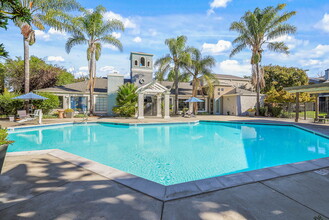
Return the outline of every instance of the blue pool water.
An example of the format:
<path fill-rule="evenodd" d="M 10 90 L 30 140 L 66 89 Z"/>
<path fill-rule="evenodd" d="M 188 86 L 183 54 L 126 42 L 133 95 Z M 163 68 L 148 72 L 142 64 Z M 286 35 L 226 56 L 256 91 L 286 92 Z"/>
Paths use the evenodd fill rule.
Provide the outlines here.
<path fill-rule="evenodd" d="M 60 149 L 101 163 L 164 185 L 169 185 L 201 179 L 285 164 L 320 158 L 329 156 L 329 139 L 292 126 L 283 126 L 248 124 L 229 123 L 201 122 L 197 124 L 163 125 L 130 126 L 101 123 L 56 126 L 19 130 L 11 132 L 8 137 L 16 142 L 8 148 L 10 152 L 50 149 Z"/>

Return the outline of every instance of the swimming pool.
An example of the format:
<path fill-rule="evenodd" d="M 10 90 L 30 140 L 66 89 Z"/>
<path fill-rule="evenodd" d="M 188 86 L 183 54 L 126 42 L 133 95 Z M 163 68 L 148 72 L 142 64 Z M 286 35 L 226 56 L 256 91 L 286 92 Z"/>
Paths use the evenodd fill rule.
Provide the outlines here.
<path fill-rule="evenodd" d="M 217 122 L 202 122 L 197 123 L 183 124 L 142 125 L 134 126 L 106 123 L 73 124 L 54 126 L 49 126 L 21 129 L 9 132 L 9 139 L 16 141 L 7 151 L 12 152 L 51 149 L 60 149 L 141 177 L 165 185 L 169 185 L 224 175 L 314 159 L 329 157 L 329 138 L 292 126 Z"/>

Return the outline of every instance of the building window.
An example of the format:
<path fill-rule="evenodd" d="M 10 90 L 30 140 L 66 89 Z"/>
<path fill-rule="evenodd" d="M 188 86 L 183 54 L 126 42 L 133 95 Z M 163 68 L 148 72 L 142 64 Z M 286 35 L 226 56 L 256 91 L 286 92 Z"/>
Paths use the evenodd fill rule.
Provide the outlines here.
<path fill-rule="evenodd" d="M 134 63 L 136 67 L 137 65 L 138 67 L 138 61 L 136 59 Z"/>
<path fill-rule="evenodd" d="M 141 57 L 140 62 L 140 66 L 145 66 L 145 58 L 143 57 Z"/>
<path fill-rule="evenodd" d="M 222 93 L 218 92 L 218 96 L 219 95 Z"/>
<path fill-rule="evenodd" d="M 107 110 L 107 97 L 96 97 L 95 110 L 97 112 L 106 112 Z"/>
<path fill-rule="evenodd" d="M 188 103 L 184 102 L 188 99 L 179 99 L 178 104 L 178 110 L 181 111 L 185 108 L 188 108 Z"/>
<path fill-rule="evenodd" d="M 198 107 L 198 111 L 205 111 L 205 102 L 199 102 L 197 103 Z"/>
<path fill-rule="evenodd" d="M 221 88 L 221 91 L 224 91 L 224 88 Z"/>
<path fill-rule="evenodd" d="M 82 112 L 83 111 L 87 111 L 88 98 L 83 96 L 71 96 L 71 107 L 73 110 Z"/>
<path fill-rule="evenodd" d="M 58 96 L 59 100 L 59 104 L 58 108 L 61 109 L 65 108 L 64 107 L 64 97 L 62 96 Z"/>
<path fill-rule="evenodd" d="M 147 66 L 150 67 L 150 61 L 148 61 Z"/>
<path fill-rule="evenodd" d="M 218 92 L 221 91 L 221 88 L 218 88 Z"/>

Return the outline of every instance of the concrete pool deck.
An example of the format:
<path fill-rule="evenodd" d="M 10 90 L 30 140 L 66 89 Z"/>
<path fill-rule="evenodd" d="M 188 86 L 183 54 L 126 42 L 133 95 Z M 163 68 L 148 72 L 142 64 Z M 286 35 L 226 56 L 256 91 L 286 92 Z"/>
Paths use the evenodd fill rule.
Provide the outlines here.
<path fill-rule="evenodd" d="M 261 178 L 250 181 L 243 181 L 236 185 L 217 188 L 208 192 L 202 190 L 202 186 L 196 187 L 202 191 L 195 195 L 173 197 L 165 200 L 143 193 L 135 187 L 129 187 L 123 182 L 114 180 L 105 169 L 98 169 L 88 164 L 88 160 L 82 160 L 74 155 L 69 158 L 62 157 L 60 152 L 43 151 L 45 152 L 31 152 L 26 155 L 11 154 L 6 158 L 4 171 L 0 177 L 0 217 L 6 219 L 28 218 L 33 219 L 151 219 L 266 219 L 311 219 L 320 215 L 325 219 L 329 217 L 329 167 L 326 160 L 322 160 L 321 166 L 309 166 L 304 172 L 296 174 L 292 172 L 283 177 L 276 175 L 266 178 Z M 290 121 L 264 118 L 251 118 L 228 116 L 204 116 L 190 119 L 178 118 L 173 118 L 164 122 L 174 122 L 203 120 L 232 121 L 248 121 L 274 123 L 290 123 Z M 327 125 L 323 125 L 307 123 L 297 123 L 301 126 L 328 135 L 329 131 Z M 136 123 L 136 119 L 101 119 L 96 121 L 105 121 L 129 123 Z M 160 119 L 147 119 L 139 122 L 152 123 L 165 121 Z M 234 181 L 227 179 L 226 183 Z M 208 187 L 214 187 L 211 183 Z M 58 120 L 53 120 L 58 124 Z M 305 164 L 300 166 L 305 168 Z"/>

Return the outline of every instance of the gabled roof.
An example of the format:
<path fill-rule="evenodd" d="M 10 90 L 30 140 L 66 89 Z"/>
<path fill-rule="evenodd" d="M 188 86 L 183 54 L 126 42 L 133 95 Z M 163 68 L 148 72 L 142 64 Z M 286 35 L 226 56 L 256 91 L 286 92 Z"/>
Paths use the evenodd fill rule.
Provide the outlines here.
<path fill-rule="evenodd" d="M 192 84 L 188 82 L 179 82 L 178 87 L 178 94 L 180 95 L 191 96 L 192 94 Z M 173 87 L 174 82 L 166 81 L 161 81 L 160 84 L 166 87 L 171 93 L 171 94 L 175 94 Z"/>
<path fill-rule="evenodd" d="M 151 82 L 143 86 L 138 88 L 137 91 L 137 93 L 154 94 L 169 92 L 169 91 L 166 87 L 155 81 L 154 81 L 152 82 Z"/>
<path fill-rule="evenodd" d="M 250 81 L 250 79 L 237 76 L 224 74 L 214 74 L 214 76 L 218 79 L 222 79 L 237 80 Z"/>
<path fill-rule="evenodd" d="M 89 79 L 85 81 L 79 82 L 65 85 L 61 86 L 51 87 L 43 89 L 38 90 L 38 91 L 43 92 L 65 93 L 85 93 L 89 91 L 88 88 Z M 105 78 L 96 78 L 94 92 L 99 93 L 107 93 L 107 79 Z"/>

